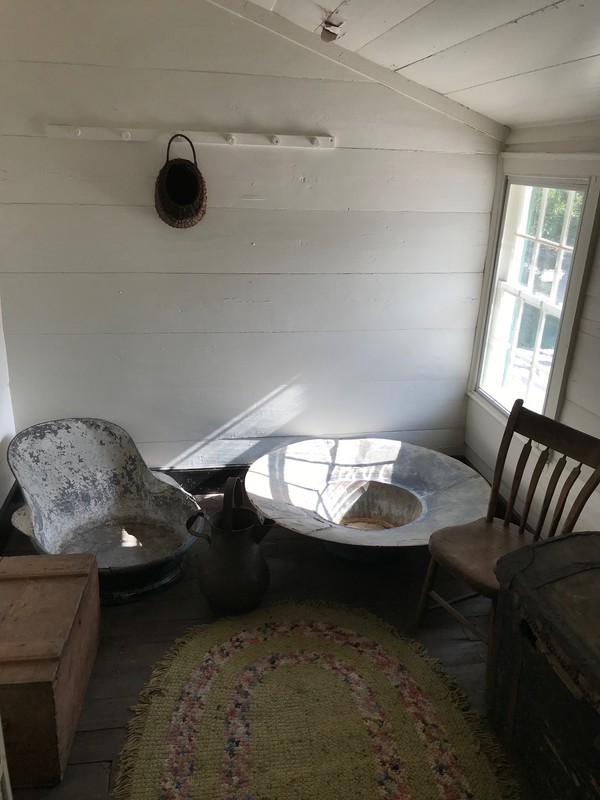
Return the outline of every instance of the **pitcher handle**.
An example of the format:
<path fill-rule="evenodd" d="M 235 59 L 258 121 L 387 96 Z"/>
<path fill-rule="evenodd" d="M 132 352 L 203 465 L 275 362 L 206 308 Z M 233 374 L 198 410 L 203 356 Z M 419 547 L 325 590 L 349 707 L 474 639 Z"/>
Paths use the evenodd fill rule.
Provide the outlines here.
<path fill-rule="evenodd" d="M 249 509 L 253 511 L 258 515 L 261 520 L 264 518 L 262 514 L 255 505 L 250 498 L 247 491 L 244 480 L 240 480 L 241 486 L 241 490 L 243 501 L 244 507 Z"/>
<path fill-rule="evenodd" d="M 231 477 L 227 479 L 224 493 L 223 514 L 223 529 L 227 531 L 232 531 L 232 517 L 234 508 L 240 508 L 244 506 L 244 500 L 241 481 L 238 477 Z"/>
<path fill-rule="evenodd" d="M 197 538 L 204 538 L 210 545 L 211 537 L 203 530 L 206 519 L 203 511 L 199 509 L 199 511 L 187 519 L 186 523 L 186 527 L 189 533 Z M 202 530 L 198 531 L 192 530 L 193 526 L 200 516 L 203 520 Z"/>

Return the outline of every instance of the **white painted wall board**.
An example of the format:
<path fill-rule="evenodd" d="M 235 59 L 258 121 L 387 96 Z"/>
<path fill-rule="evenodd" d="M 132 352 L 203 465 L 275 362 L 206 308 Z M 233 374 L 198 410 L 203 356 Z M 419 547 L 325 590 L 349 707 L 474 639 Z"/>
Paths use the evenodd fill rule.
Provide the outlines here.
<path fill-rule="evenodd" d="M 541 125 L 518 127 L 512 129 L 507 140 L 507 150 L 512 151 L 522 145 L 530 145 L 534 146 L 556 144 L 560 144 L 570 147 L 572 152 L 600 152 L 600 146 L 586 149 L 582 147 L 581 142 L 600 140 L 600 119 L 593 119 L 584 121 L 552 125 Z"/>
<path fill-rule="evenodd" d="M 600 402 L 596 386 L 597 382 L 598 364 L 600 361 L 600 343 L 596 348 L 597 351 L 593 360 L 587 369 L 582 369 L 575 366 L 570 372 L 568 386 L 566 396 L 570 402 L 585 410 L 591 414 L 591 419 L 596 420 L 594 424 L 594 429 L 598 430 L 600 419 Z M 592 431 L 586 430 L 587 434 Z"/>
<path fill-rule="evenodd" d="M 569 142 L 554 141 L 524 144 L 516 144 L 510 148 L 510 152 L 529 153 L 535 154 L 542 153 L 565 155 L 571 155 L 574 153 L 588 153 L 600 151 L 600 138 L 595 137 L 591 137 L 587 139 L 579 139 L 576 146 Z"/>
<path fill-rule="evenodd" d="M 580 120 L 590 116 L 590 96 L 580 91 L 576 80 L 570 84 L 575 94 L 555 92 L 557 85 L 570 80 L 573 64 L 591 49 L 593 55 L 599 53 L 594 44 L 598 9 L 596 0 L 559 0 L 551 3 L 545 0 L 436 0 L 414 9 L 405 17 L 406 4 L 389 0 L 350 0 L 339 5 L 340 16 L 347 19 L 336 42 L 325 46 L 303 30 L 306 47 L 313 40 L 319 45 L 316 50 L 327 57 L 328 47 L 333 58 L 385 84 L 384 76 L 366 65 L 384 65 L 384 69 L 407 69 L 406 76 L 421 82 L 412 84 L 413 88 L 425 85 L 449 93 L 450 87 L 443 82 L 456 76 L 460 83 L 452 83 L 453 90 L 485 84 L 485 91 L 473 91 L 463 97 L 448 96 L 469 107 L 496 120 L 511 120 L 500 93 L 496 101 L 494 83 L 508 76 L 525 76 L 531 69 L 546 70 L 560 64 L 554 73 L 544 74 L 539 90 L 526 96 L 527 117 L 514 117 L 514 124 L 532 122 L 536 124 L 553 121 Z M 278 12 L 304 25 L 307 30 L 314 29 L 319 10 L 307 11 L 313 0 L 281 0 Z M 235 0 L 211 0 L 243 16 L 241 4 Z M 267 26 L 279 16 L 248 13 L 247 17 Z M 518 86 L 512 86 L 514 103 L 521 105 Z M 589 27 L 578 23 L 586 14 L 591 16 Z M 274 30 L 286 36 L 285 28 L 272 23 Z M 292 38 L 295 27 L 288 24 L 287 35 Z M 547 108 L 547 99 L 552 100 L 552 109 Z M 357 55 L 361 62 L 352 61 Z"/>
<path fill-rule="evenodd" d="M 306 331 L 383 331 L 433 329 L 474 329 L 478 312 L 481 274 L 471 273 L 442 275 L 291 275 L 164 275 L 139 273 L 122 275 L 84 274 L 55 274 L 3 275 L 0 279 L 0 291 L 5 301 L 5 332 L 26 334 L 85 333 L 269 332 Z"/>
<path fill-rule="evenodd" d="M 444 51 L 399 70 L 402 75 L 446 95 L 520 74 L 544 69 L 550 65 L 565 64 L 599 54 L 600 4 L 595 0 L 563 0 L 563 3 L 555 3 L 536 13 L 524 16 L 516 23 L 496 28 Z M 549 94 L 554 94 L 554 88 L 548 85 Z M 495 7 L 504 8 L 505 4 L 495 3 Z M 540 18 L 543 22 L 540 30 Z"/>
<path fill-rule="evenodd" d="M 526 22 L 523 18 L 539 9 L 547 8 L 551 4 L 546 0 L 492 0 L 436 0 L 428 3 L 409 18 L 390 28 L 377 39 L 359 50 L 361 55 L 387 67 L 398 69 L 430 57 L 455 46 L 460 46 L 460 56 L 464 48 L 468 50 L 473 40 L 483 39 L 488 31 L 506 29 L 510 34 L 515 26 L 514 21 L 519 19 L 519 26 Z M 344 40 L 339 42 L 344 47 Z"/>
<path fill-rule="evenodd" d="M 493 473 L 500 441 L 505 427 L 505 422 L 486 408 L 480 402 L 469 397 L 467 405 L 465 436 L 466 452 L 470 451 L 476 455 L 479 463 L 477 467 L 489 481 Z"/>
<path fill-rule="evenodd" d="M 162 69 L 278 75 L 287 77 L 328 78 L 353 81 L 366 79 L 332 61 L 316 57 L 307 50 L 201 0 L 182 0 L 167 4 L 162 0 L 122 3 L 118 2 L 86 3 L 70 0 L 60 3 L 43 0 L 5 0 L 0 35 L 0 51 L 3 60 L 115 66 L 123 70 Z"/>
<path fill-rule="evenodd" d="M 274 10 L 278 14 L 303 27 L 313 31 L 318 28 L 328 11 L 337 11 L 336 17 L 344 21 L 336 42 L 341 46 L 352 51 L 357 51 L 365 44 L 412 15 L 428 4 L 430 0 L 367 0 L 344 0 L 344 2 L 334 2 L 326 9 L 311 0 L 277 0 Z"/>
<path fill-rule="evenodd" d="M 335 7 L 335 3 L 332 4 L 331 9 L 327 9 L 313 0 L 279 0 L 275 0 L 271 4 L 273 12 L 283 17 L 296 25 L 313 32 L 317 30 L 323 20 L 327 18 L 328 13 Z M 258 4 L 265 8 L 264 2 Z"/>
<path fill-rule="evenodd" d="M 250 439 L 233 439 L 221 438 L 214 440 L 202 440 L 175 442 L 136 442 L 146 463 L 155 468 L 170 469 L 182 468 L 182 464 L 187 469 L 199 469 L 229 464 L 248 465 L 261 456 L 275 449 L 298 440 L 304 437 L 266 437 Z M 402 441 L 437 450 L 452 455 L 461 455 L 464 447 L 462 431 L 453 429 L 440 430 L 379 432 L 376 436 Z"/>
<path fill-rule="evenodd" d="M 131 381 L 139 390 L 138 405 L 142 405 L 154 390 L 154 377 L 161 374 L 161 382 L 168 381 L 174 399 L 178 397 L 179 387 L 194 378 L 199 385 L 220 387 L 235 392 L 240 385 L 247 385 L 264 394 L 291 381 L 303 383 L 460 380 L 466 377 L 465 354 L 469 352 L 469 331 L 422 331 L 301 333 L 248 333 L 242 336 L 234 333 L 176 334 L 6 334 L 12 357 L 11 372 L 23 370 L 23 378 L 36 382 L 36 373 L 29 372 L 38 361 L 55 361 L 63 368 L 63 361 L 68 362 L 71 378 L 88 372 L 109 381 L 112 374 L 120 381 Z"/>
<path fill-rule="evenodd" d="M 5 340 L 2 322 L 2 314 L 0 311 L 0 506 L 4 501 L 14 483 L 14 477 L 7 463 L 6 456 L 8 445 L 15 434 L 15 430 L 9 373 L 7 360 Z"/>
<path fill-rule="evenodd" d="M 585 303 L 579 325 L 579 331 L 583 334 L 588 334 L 593 337 L 600 338 L 600 303 L 598 298 L 593 298 L 587 297 Z"/>
<path fill-rule="evenodd" d="M 170 337 L 169 346 L 148 354 L 148 337 L 124 337 L 107 348 L 106 337 L 61 337 L 60 349 L 50 337 L 8 337 L 11 380 L 20 405 L 15 406 L 15 422 L 19 429 L 41 420 L 70 416 L 99 416 L 123 425 L 137 441 L 180 441 L 192 438 L 250 438 L 273 435 L 316 436 L 325 431 L 333 435 L 353 435 L 401 428 L 412 429 L 461 428 L 465 409 L 464 378 L 412 381 L 303 383 L 289 371 L 287 380 L 278 385 L 274 377 L 265 385 L 267 363 L 263 368 L 263 380 L 253 374 L 249 381 L 235 371 L 238 362 L 227 361 L 230 383 L 222 386 L 223 369 L 216 375 L 209 372 L 204 364 L 202 343 L 197 336 L 186 350 L 184 341 Z"/>
<path fill-rule="evenodd" d="M 338 147 L 352 147 L 423 150 L 450 152 L 496 153 L 501 144 L 490 137 L 401 96 L 374 82 L 347 82 L 220 73 L 202 73 L 152 69 L 124 71 L 120 68 L 59 64 L 7 62 L 0 71 L 0 97 L 5 98 L 0 123 L 0 133 L 33 136 L 45 135 L 45 123 L 145 128 L 169 131 L 188 130 L 251 132 L 274 134 L 333 134 Z"/>
<path fill-rule="evenodd" d="M 205 0 L 235 15 L 239 16 L 282 37 L 298 44 L 326 59 L 345 64 L 349 69 L 366 76 L 389 88 L 394 92 L 408 97 L 453 119 L 458 119 L 466 125 L 481 131 L 503 143 L 508 133 L 506 127 L 464 106 L 448 100 L 439 94 L 359 55 L 339 46 L 334 42 L 324 42 L 312 33 L 301 28 L 276 14 L 272 14 L 244 0 Z"/>
<path fill-rule="evenodd" d="M 274 10 L 278 0 L 253 0 L 253 3 L 269 11 Z"/>
<path fill-rule="evenodd" d="M 339 13 L 346 22 L 341 30 L 341 34 L 338 40 L 341 46 L 358 53 L 368 43 L 376 40 L 388 30 L 409 19 L 430 3 L 431 0 L 382 0 L 347 0 L 339 4 Z"/>
<path fill-rule="evenodd" d="M 572 376 L 576 371 L 580 371 L 581 376 L 588 376 L 590 392 L 592 389 L 592 384 L 597 383 L 600 372 L 600 336 L 583 332 L 580 328 L 572 358 L 569 382 Z M 595 401 L 599 403 L 599 414 L 600 412 L 600 396 L 597 396 Z"/>
<path fill-rule="evenodd" d="M 337 210 L 434 211 L 489 211 L 495 175 L 495 157 L 491 155 L 463 155 L 396 151 L 332 150 L 318 152 L 302 149 L 296 151 L 265 148 L 238 150 L 234 147 L 204 145 L 198 148 L 198 160 L 207 183 L 208 206 L 207 222 L 211 206 Z M 93 142 L 6 136 L 0 151 L 0 170 L 5 171 L 0 187 L 0 203 L 59 203 L 125 205 L 153 205 L 154 183 L 164 158 L 161 147 L 151 143 Z M 172 149 L 172 156 L 183 156 L 184 148 Z"/>
<path fill-rule="evenodd" d="M 101 416 L 123 424 L 139 442 L 164 444 L 163 455 L 181 456 L 180 443 L 212 443 L 212 453 L 234 453 L 218 443 L 274 437 L 411 431 L 422 440 L 461 442 L 475 303 L 489 213 L 501 127 L 377 67 L 350 53 L 347 70 L 316 36 L 305 34 L 292 44 L 294 26 L 277 23 L 272 32 L 260 28 L 242 3 L 227 3 L 238 17 L 203 2 L 183 1 L 170 18 L 166 0 L 92 6 L 66 0 L 59 5 L 8 2 L 11 24 L 0 32 L 0 53 L 7 68 L 0 87 L 3 98 L 0 198 L 5 279 L 0 286 L 9 311 L 7 349 L 18 426 L 69 414 Z M 206 129 L 232 125 L 239 130 L 269 129 L 275 122 L 293 134 L 329 124 L 344 147 L 328 152 L 200 146 L 199 161 L 208 183 L 209 210 L 203 223 L 190 231 L 175 231 L 157 219 L 153 204 L 154 181 L 164 158 L 164 145 L 60 140 L 40 137 L 43 122 Z M 186 147 L 178 144 L 174 154 L 189 155 Z M 36 10 L 39 29 L 29 24 Z M 125 333 L 104 334 L 109 326 Z"/>
<path fill-rule="evenodd" d="M 600 56 L 592 56 L 581 60 L 507 78 L 449 94 L 450 98 L 471 107 L 476 108 L 485 114 L 493 114 L 495 118 L 510 126 L 523 126 L 541 124 L 566 123 L 587 118 L 597 118 L 600 114 Z"/>
<path fill-rule="evenodd" d="M 583 431 L 600 439 L 600 417 L 592 411 L 577 404 L 570 397 L 566 397 L 561 416 L 561 421 L 570 426 Z"/>
<path fill-rule="evenodd" d="M 481 272 L 489 229 L 489 214 L 469 212 L 337 212 L 211 208 L 204 222 L 182 233 L 160 223 L 153 206 L 49 205 L 29 204 L 26 209 L 19 205 L 3 205 L 0 217 L 0 240 L 3 244 L 0 271 L 18 273 L 59 272 L 102 272 L 123 274 L 128 272 L 185 273 L 309 273 L 366 273 L 373 274 Z"/>
<path fill-rule="evenodd" d="M 534 154 L 505 152 L 500 155 L 506 167 L 506 174 L 535 176 L 563 178 L 586 181 L 590 178 L 600 174 L 600 153 L 575 153 L 565 155 L 559 158 L 555 153 L 540 153 Z"/>
<path fill-rule="evenodd" d="M 596 257 L 597 262 L 594 268 L 590 272 L 589 279 L 586 287 L 587 303 L 586 302 L 587 313 L 583 315 L 588 317 L 596 320 L 596 314 L 598 311 L 598 305 L 600 305 L 600 252 Z"/>

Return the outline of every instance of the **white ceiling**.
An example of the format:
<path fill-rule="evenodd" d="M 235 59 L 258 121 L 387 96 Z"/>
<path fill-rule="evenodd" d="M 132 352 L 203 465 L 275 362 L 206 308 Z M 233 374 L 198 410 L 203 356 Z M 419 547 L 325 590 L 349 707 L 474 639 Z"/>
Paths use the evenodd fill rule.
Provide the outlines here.
<path fill-rule="evenodd" d="M 313 0 L 253 0 L 256 4 L 320 36 L 324 19 L 340 24 L 336 44 L 506 125 L 513 127 L 567 122 L 600 118 L 600 0 L 413 0 L 335 0 L 327 9 Z"/>

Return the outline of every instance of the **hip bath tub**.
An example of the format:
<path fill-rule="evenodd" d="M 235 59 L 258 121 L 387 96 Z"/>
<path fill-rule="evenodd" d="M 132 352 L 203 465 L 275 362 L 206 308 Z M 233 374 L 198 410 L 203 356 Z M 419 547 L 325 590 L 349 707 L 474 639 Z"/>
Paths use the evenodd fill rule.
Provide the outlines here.
<path fill-rule="evenodd" d="M 452 457 L 430 449 L 394 440 L 373 438 L 341 439 L 331 438 L 305 440 L 284 446 L 265 455 L 252 464 L 245 478 L 245 485 L 250 498 L 260 511 L 283 527 L 302 534 L 346 546 L 397 547 L 427 544 L 431 533 L 440 528 L 472 521 L 486 514 L 490 486 L 476 471 Z"/>

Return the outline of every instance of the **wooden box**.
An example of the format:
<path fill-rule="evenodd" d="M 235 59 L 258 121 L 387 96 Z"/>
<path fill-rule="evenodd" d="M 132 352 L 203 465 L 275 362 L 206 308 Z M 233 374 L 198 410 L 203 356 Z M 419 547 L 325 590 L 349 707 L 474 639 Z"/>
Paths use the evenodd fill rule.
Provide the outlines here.
<path fill-rule="evenodd" d="M 96 653 L 99 636 L 99 607 L 98 574 L 94 555 L 26 556 L 0 558 L 0 715 L 3 725 L 9 773 L 13 787 L 38 787 L 58 784 L 64 772 Z"/>
<path fill-rule="evenodd" d="M 490 719 L 500 738 L 537 797 L 553 800 L 597 800 L 600 796 L 600 532 L 565 535 L 524 548 L 500 559 L 496 570 L 500 587 L 494 633 L 498 645 L 495 663 L 490 665 L 491 702 Z"/>

